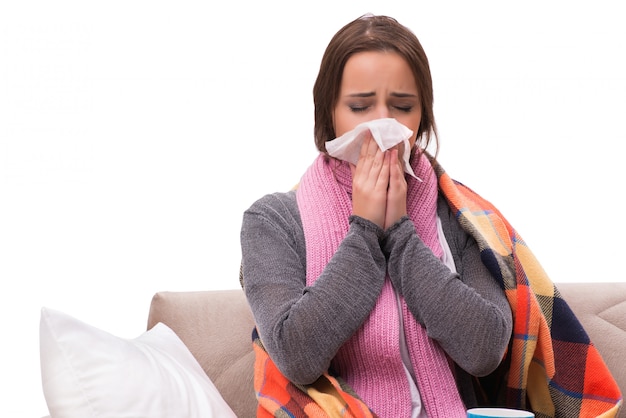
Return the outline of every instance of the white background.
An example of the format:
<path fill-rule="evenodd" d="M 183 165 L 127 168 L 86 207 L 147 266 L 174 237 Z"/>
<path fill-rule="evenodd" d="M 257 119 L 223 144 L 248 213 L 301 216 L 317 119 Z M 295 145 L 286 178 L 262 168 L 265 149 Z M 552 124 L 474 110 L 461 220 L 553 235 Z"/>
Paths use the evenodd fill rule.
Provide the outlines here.
<path fill-rule="evenodd" d="M 239 232 L 242 212 L 262 194 L 290 189 L 314 157 L 312 91 L 321 55 L 332 35 L 344 24 L 366 12 L 392 15 L 418 35 L 429 57 L 434 78 L 435 110 L 441 138 L 440 160 L 449 173 L 496 204 L 524 238 L 555 282 L 624 281 L 622 237 L 626 234 L 621 205 L 626 170 L 621 145 L 626 139 L 626 27 L 620 2 L 472 1 L 247 2 L 79 1 L 5 1 L 0 7 L 0 276 L 3 290 L 0 305 L 0 416 L 39 417 L 47 413 L 40 382 L 38 335 L 40 307 L 58 309 L 121 337 L 133 338 L 145 330 L 150 299 L 156 291 L 238 288 Z"/>

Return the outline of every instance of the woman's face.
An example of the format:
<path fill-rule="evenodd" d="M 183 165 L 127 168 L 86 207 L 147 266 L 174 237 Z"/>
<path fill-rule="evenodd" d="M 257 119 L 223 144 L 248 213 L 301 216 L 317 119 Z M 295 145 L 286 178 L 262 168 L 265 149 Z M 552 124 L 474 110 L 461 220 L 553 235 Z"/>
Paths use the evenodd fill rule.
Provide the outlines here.
<path fill-rule="evenodd" d="M 417 132 L 421 121 L 421 106 L 415 79 L 407 62 L 398 54 L 394 52 L 367 51 L 352 55 L 347 61 L 343 72 L 339 97 L 333 113 L 333 119 L 335 132 L 338 137 L 351 130 L 361 123 L 380 118 L 393 118 L 415 132 L 410 140 L 411 149 L 415 145 Z"/>

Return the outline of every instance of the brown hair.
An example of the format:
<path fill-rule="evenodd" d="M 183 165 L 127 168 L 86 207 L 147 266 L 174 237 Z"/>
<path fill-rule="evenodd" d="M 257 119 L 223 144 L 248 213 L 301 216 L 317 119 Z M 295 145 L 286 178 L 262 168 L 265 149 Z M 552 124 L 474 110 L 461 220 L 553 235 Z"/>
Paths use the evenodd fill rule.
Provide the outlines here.
<path fill-rule="evenodd" d="M 347 24 L 334 35 L 326 49 L 322 59 L 319 72 L 313 89 L 314 103 L 314 132 L 316 148 L 326 154 L 325 142 L 336 138 L 333 123 L 333 112 L 339 96 L 343 71 L 346 63 L 353 54 L 367 51 L 396 52 L 406 60 L 413 72 L 419 92 L 422 114 L 422 119 L 416 136 L 421 147 L 426 148 L 434 135 L 436 148 L 438 144 L 437 133 L 433 111 L 433 92 L 431 75 L 427 57 L 417 37 L 407 28 L 391 17 L 383 16 L 364 15 Z"/>

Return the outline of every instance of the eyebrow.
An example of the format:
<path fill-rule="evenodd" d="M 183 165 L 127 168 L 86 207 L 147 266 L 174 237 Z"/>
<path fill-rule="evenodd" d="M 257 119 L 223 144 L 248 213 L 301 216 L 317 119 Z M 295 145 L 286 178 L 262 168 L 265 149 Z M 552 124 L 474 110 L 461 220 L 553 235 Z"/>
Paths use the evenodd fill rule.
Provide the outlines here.
<path fill-rule="evenodd" d="M 355 93 L 346 95 L 349 97 L 364 98 L 366 98 L 375 96 L 375 92 L 363 92 L 361 93 Z M 418 96 L 414 94 L 408 93 L 397 92 L 393 92 L 389 94 L 394 97 L 403 98 L 417 98 Z"/>

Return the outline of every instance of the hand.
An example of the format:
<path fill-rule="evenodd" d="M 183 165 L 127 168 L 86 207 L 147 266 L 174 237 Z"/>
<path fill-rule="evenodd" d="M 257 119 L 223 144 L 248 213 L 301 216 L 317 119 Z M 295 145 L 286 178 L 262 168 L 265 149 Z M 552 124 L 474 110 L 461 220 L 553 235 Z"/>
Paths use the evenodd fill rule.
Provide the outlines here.
<path fill-rule="evenodd" d="M 386 210 L 388 199 L 388 190 L 390 182 L 391 153 L 381 151 L 377 143 L 376 143 L 369 134 L 361 147 L 359 159 L 353 172 L 352 196 L 353 210 L 353 214 L 369 220 L 382 228 L 385 228 L 386 218 Z M 397 190 L 394 194 L 394 204 L 396 204 L 397 194 Z"/>

